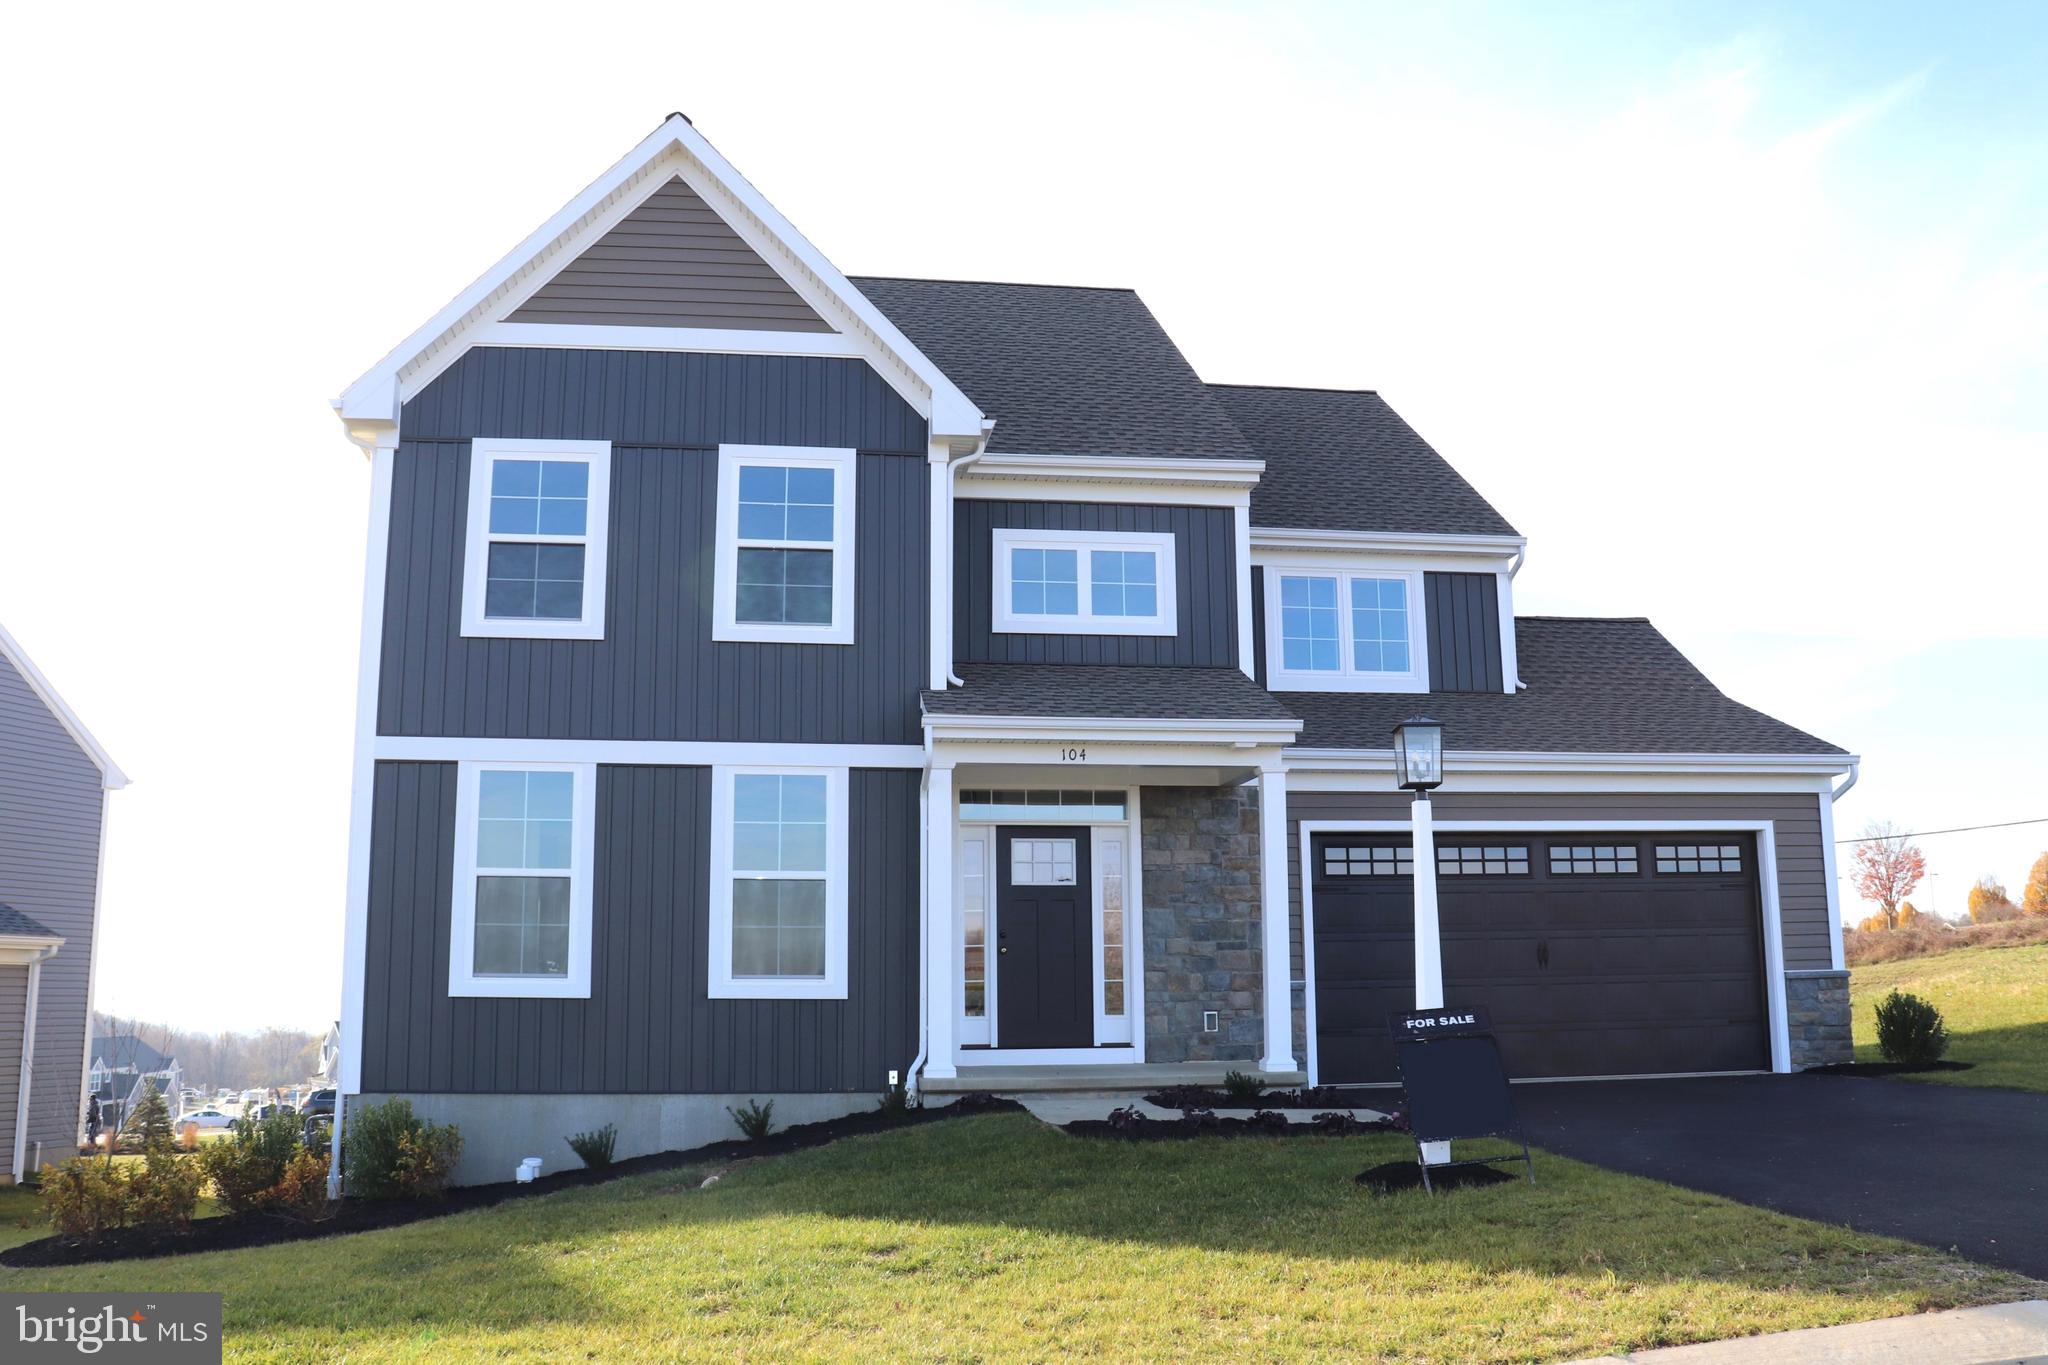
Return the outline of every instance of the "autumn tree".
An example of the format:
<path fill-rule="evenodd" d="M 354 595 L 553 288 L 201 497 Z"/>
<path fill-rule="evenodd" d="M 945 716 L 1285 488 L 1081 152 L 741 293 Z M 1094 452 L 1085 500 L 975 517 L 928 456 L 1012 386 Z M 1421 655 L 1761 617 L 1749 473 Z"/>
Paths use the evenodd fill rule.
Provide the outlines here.
<path fill-rule="evenodd" d="M 1898 928 L 1900 907 L 1926 874 L 1924 854 L 1889 822 L 1874 822 L 1866 827 L 1863 839 L 1857 843 L 1854 854 L 1854 886 L 1860 898 L 1879 905 L 1886 929 Z"/>
<path fill-rule="evenodd" d="M 2036 916 L 2048 916 L 2048 852 L 2043 852 L 2032 865 L 2024 887 L 2021 905 L 2024 914 Z"/>
<path fill-rule="evenodd" d="M 1969 890 L 1967 903 L 1968 913 L 1972 924 L 1993 923 L 2017 918 L 2020 912 L 2011 900 L 2006 888 L 1994 876 L 1986 875 L 1978 880 Z"/>

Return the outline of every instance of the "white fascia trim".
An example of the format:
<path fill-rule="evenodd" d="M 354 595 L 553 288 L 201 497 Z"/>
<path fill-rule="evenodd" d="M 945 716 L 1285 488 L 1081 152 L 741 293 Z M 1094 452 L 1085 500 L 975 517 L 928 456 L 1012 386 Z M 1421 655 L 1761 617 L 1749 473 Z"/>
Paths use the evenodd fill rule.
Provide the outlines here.
<path fill-rule="evenodd" d="M 1113 481 L 1151 482 L 1250 489 L 1257 483 L 1266 466 L 1263 460 L 1150 457 L 1113 454 L 1044 454 L 1007 452 L 983 454 L 973 474 L 962 478 L 1053 478 L 1088 482 Z"/>
<path fill-rule="evenodd" d="M 1742 832 L 1755 834 L 1766 978 L 1768 1040 L 1774 1073 L 1791 1071 L 1782 922 L 1775 844 L 1775 823 L 1770 820 L 1536 820 L 1432 820 L 1434 830 L 1445 833 L 1676 832 Z M 1413 830 L 1411 819 L 1384 820 L 1302 820 L 1298 826 L 1305 989 L 1310 1084 L 1318 1084 L 1314 958 L 1313 879 L 1311 865 L 1311 837 L 1324 833 L 1405 833 Z"/>
<path fill-rule="evenodd" d="M 996 527 L 992 530 L 991 629 L 993 633 L 1130 636 L 1174 636 L 1177 632 L 1177 585 L 1176 538 L 1172 533 L 1093 530 L 1068 531 L 1051 528 Z M 1033 548 L 1074 550 L 1077 558 L 1077 614 L 1070 616 L 1013 612 L 1012 550 Z M 1155 557 L 1155 612 L 1147 617 L 1095 616 L 1092 605 L 1092 563 L 1088 552 L 1093 549 L 1150 551 Z"/>
<path fill-rule="evenodd" d="M 478 325 L 470 342 L 476 346 L 622 350 L 850 358 L 860 358 L 863 353 L 858 341 L 843 334 L 765 330 L 497 322 Z"/>
<path fill-rule="evenodd" d="M 1250 533 L 1254 550 L 1347 552 L 1354 553 L 1422 555 L 1508 560 L 1526 550 L 1526 538 L 1519 536 L 1353 531 L 1253 526 Z"/>
<path fill-rule="evenodd" d="M 19 965 L 42 960 L 54 955 L 66 940 L 60 936 L 20 935 L 0 935 L 0 964 Z"/>
<path fill-rule="evenodd" d="M 847 769 L 755 763 L 716 766 L 712 776 L 707 994 L 712 999 L 845 1000 L 848 996 L 849 781 Z M 825 971 L 820 978 L 735 977 L 732 972 L 733 888 L 733 779 L 742 774 L 823 776 L 826 780 L 826 859 L 823 880 L 826 887 Z"/>
<path fill-rule="evenodd" d="M 713 641 L 848 645 L 855 643 L 855 593 L 858 456 L 853 448 L 720 444 L 719 453 L 712 633 Z M 828 469 L 835 473 L 833 538 L 830 543 L 781 541 L 760 543 L 786 549 L 829 550 L 833 557 L 832 622 L 825 624 L 739 622 L 736 616 L 739 497 L 739 475 L 743 466 Z"/>
<path fill-rule="evenodd" d="M 471 440 L 460 634 L 472 638 L 594 640 L 605 638 L 611 448 L 610 441 L 478 437 Z M 580 545 L 585 549 L 582 611 L 577 619 L 493 618 L 485 614 L 489 546 L 495 540 L 525 543 Z M 489 530 L 492 461 L 502 458 L 584 463 L 588 469 L 585 533 L 579 536 L 493 533 Z"/>
<path fill-rule="evenodd" d="M 4 626 L 0 626 L 0 651 L 22 676 L 30 688 L 88 758 L 101 772 L 103 789 L 118 790 L 128 785 L 129 779 L 79 719 Z"/>
<path fill-rule="evenodd" d="M 672 176 L 679 176 L 714 207 L 742 239 L 780 268 L 788 283 L 808 304 L 862 343 L 862 352 L 890 384 L 931 421 L 934 434 L 978 438 L 986 420 L 978 408 L 811 244 L 679 113 L 666 121 L 346 389 L 334 405 L 344 422 L 362 419 L 396 421 L 401 403 L 475 343 L 475 325 L 499 321 L 571 259 L 582 246 L 630 212 Z"/>
<path fill-rule="evenodd" d="M 591 996 L 591 977 L 595 864 L 596 766 L 586 763 L 549 763 L 529 761 L 463 762 L 458 767 L 448 989 L 450 997 L 585 999 Z M 562 977 L 479 975 L 474 972 L 479 774 L 494 770 L 569 772 L 573 778 L 570 883 L 570 931 L 568 968 Z M 520 875 L 509 869 L 492 869 L 492 875 Z"/>
<path fill-rule="evenodd" d="M 370 749 L 377 761 L 423 762 L 584 763 L 603 765 L 710 767 L 751 763 L 786 764 L 793 767 L 839 767 L 865 769 L 906 769 L 923 767 L 926 755 L 921 745 L 760 743 L 750 742 L 550 739 L 412 736 L 375 736 Z"/>
<path fill-rule="evenodd" d="M 1446 750 L 1444 761 L 1446 780 L 1458 773 L 1558 773 L 1591 772 L 1827 776 L 1846 771 L 1860 760 L 1848 755 L 1823 755 L 1474 751 Z M 1287 750 L 1288 771 L 1393 772 L 1393 750 L 1328 749 L 1294 747 Z"/>
<path fill-rule="evenodd" d="M 996 739 L 1054 742 L 1064 739 L 1095 740 L 1130 743 L 1207 743 L 1231 745 L 1238 748 L 1282 744 L 1303 727 L 1299 720 L 1247 720 L 1018 716 L 956 716 L 927 714 L 923 719 L 924 730 L 933 742 L 952 740 L 982 741 Z"/>

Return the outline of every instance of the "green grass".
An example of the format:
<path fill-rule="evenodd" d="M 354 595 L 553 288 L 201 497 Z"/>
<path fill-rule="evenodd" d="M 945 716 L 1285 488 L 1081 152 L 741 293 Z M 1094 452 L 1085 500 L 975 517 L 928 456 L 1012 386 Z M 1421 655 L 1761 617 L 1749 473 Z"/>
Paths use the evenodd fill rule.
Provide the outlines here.
<path fill-rule="evenodd" d="M 1551 1360 L 2039 1295 L 2048 1287 L 1920 1247 L 1824 1226 L 1539 1154 L 1539 1185 L 1373 1199 L 1351 1182 L 1362 1167 L 1414 1152 L 1397 1137 L 1124 1144 L 1069 1137 L 1023 1116 L 987 1114 L 742 1165 L 706 1190 L 697 1170 L 656 1173 L 377 1233 L 242 1251 L 54 1271 L 0 1271 L 0 1290 L 135 1288 L 224 1291 L 229 1356 L 277 1360 L 614 1359 L 1260 1359 Z"/>
<path fill-rule="evenodd" d="M 1975 1064 L 1969 1071 L 1916 1073 L 1911 1079 L 1942 1084 L 2007 1087 L 2048 1092 L 2048 944 L 2009 948 L 1972 948 L 1853 968 L 1850 987 L 1859 1061 L 1882 1061 L 1876 1042 L 1875 1007 L 1894 988 L 1926 998 L 1943 1012 L 1952 1037 L 1947 1059 Z"/>

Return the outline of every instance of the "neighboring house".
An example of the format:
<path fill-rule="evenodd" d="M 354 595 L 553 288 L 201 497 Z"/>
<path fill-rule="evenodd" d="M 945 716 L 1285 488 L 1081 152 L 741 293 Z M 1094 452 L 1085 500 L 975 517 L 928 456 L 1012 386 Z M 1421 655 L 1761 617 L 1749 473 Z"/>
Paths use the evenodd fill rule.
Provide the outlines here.
<path fill-rule="evenodd" d="M 108 794 L 128 784 L 126 778 L 4 628 L 0 628 L 0 1135 L 0 1181 L 11 1182 L 75 1151 L 83 1122 L 100 884 Z"/>
<path fill-rule="evenodd" d="M 1390 727 L 1419 712 L 1446 724 L 1449 778 L 1435 799 L 1449 996 L 1489 1007 L 1518 1076 L 1786 1070 L 1846 1056 L 1848 1016 L 1833 895 L 1831 797 L 1855 758 L 1723 696 L 1645 620 L 1514 617 L 1525 539 L 1375 394 L 1205 384 L 1130 290 L 845 277 L 677 115 L 350 387 L 335 407 L 373 470 L 351 844 L 341 1090 L 347 1103 L 397 1094 L 466 1131 L 465 1179 L 504 1179 L 519 1155 L 567 1160 L 562 1135 L 616 1121 L 623 1155 L 728 1135 L 727 1104 L 772 1095 L 784 1124 L 863 1107 L 895 1075 L 929 1092 L 1259 1071 L 1278 1081 L 1388 1082 L 1385 1014 L 1413 1003 L 1408 803 L 1391 776 Z"/>
<path fill-rule="evenodd" d="M 143 1097 L 143 1086 L 150 1083 L 163 1095 L 174 1117 L 182 1107 L 183 1075 L 179 1061 L 131 1034 L 97 1035 L 92 1041 L 88 1088 L 101 1102 L 103 1127 L 117 1132 Z"/>

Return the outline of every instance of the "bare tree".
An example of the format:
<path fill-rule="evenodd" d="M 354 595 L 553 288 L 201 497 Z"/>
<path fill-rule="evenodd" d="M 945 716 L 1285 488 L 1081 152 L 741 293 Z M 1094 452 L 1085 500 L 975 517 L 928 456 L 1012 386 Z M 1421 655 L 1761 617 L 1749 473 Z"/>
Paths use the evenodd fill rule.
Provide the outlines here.
<path fill-rule="evenodd" d="M 1862 841 L 1856 844 L 1854 855 L 1854 887 L 1862 899 L 1876 903 L 1881 909 L 1886 929 L 1897 929 L 1900 907 L 1925 876 L 1925 857 L 1891 822 L 1873 822 L 1866 827 Z"/>

